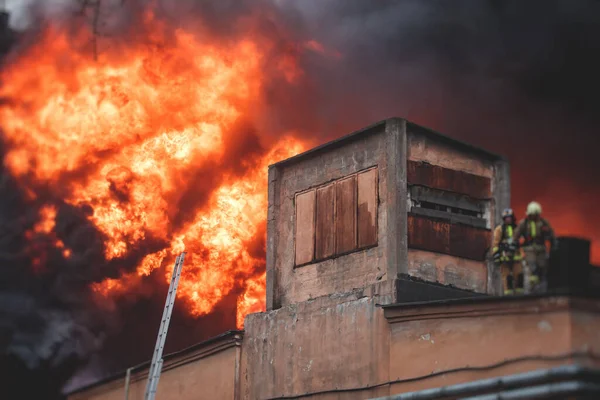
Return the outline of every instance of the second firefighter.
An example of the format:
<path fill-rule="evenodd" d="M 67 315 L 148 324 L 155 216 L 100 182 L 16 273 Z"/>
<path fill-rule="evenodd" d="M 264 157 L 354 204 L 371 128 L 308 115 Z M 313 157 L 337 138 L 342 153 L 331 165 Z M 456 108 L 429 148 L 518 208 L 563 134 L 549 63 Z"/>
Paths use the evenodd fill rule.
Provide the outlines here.
<path fill-rule="evenodd" d="M 550 250 L 555 250 L 557 246 L 556 238 L 553 230 L 548 221 L 541 216 L 542 211 L 540 203 L 533 201 L 527 207 L 526 214 L 526 218 L 519 223 L 514 233 L 514 241 L 518 243 L 523 240 L 522 246 L 525 257 L 525 289 L 527 293 L 546 290 L 547 281 L 548 257 L 549 253 L 546 242 L 549 242 Z"/>

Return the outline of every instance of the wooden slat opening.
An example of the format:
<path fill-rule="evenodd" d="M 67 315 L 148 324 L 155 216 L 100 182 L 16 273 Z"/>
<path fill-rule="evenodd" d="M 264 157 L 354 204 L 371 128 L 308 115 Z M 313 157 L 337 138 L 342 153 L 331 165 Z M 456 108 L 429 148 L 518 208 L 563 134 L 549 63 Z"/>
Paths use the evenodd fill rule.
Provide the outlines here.
<path fill-rule="evenodd" d="M 356 249 L 356 176 L 352 176 L 336 182 L 336 254 L 345 253 Z"/>
<path fill-rule="evenodd" d="M 296 195 L 296 220 L 295 243 L 295 264 L 298 265 L 308 263 L 314 260 L 315 238 L 315 190 Z"/>
<path fill-rule="evenodd" d="M 464 194 L 476 199 L 489 199 L 491 196 L 491 181 L 489 178 L 433 165 L 423 162 L 409 160 L 407 164 L 407 181 L 409 185 L 420 185 L 432 188 Z"/>
<path fill-rule="evenodd" d="M 459 224 L 455 224 L 445 221 L 418 215 L 408 214 L 408 247 L 411 248 L 441 253 L 474 260 L 483 261 L 487 250 L 490 244 L 490 230 L 478 228 Z"/>
<path fill-rule="evenodd" d="M 333 255 L 335 251 L 335 227 L 334 212 L 335 188 L 334 184 L 330 184 L 317 190 L 316 195 L 317 208 L 316 215 L 316 232 L 315 255 L 316 259 L 321 259 L 329 257 Z"/>
<path fill-rule="evenodd" d="M 299 266 L 353 252 L 359 249 L 376 246 L 378 238 L 378 169 L 375 167 L 340 179 L 320 187 L 297 194 L 295 198 L 295 265 Z"/>
<path fill-rule="evenodd" d="M 357 234 L 358 246 L 359 248 L 377 245 L 377 228 L 378 188 L 377 169 L 372 169 L 365 172 L 358 174 L 358 180 L 357 184 L 358 188 L 357 202 L 358 206 L 357 224 L 358 230 Z"/>

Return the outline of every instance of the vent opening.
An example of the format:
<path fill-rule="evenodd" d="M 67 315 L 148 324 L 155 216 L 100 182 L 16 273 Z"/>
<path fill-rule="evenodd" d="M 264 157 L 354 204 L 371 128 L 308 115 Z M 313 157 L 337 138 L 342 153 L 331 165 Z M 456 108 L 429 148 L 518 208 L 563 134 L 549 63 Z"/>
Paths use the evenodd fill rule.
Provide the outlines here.
<path fill-rule="evenodd" d="M 449 206 L 426 201 L 416 201 L 413 205 L 414 207 L 418 207 L 426 209 L 435 210 L 449 213 L 453 214 L 469 216 L 477 218 L 482 218 L 482 213 L 475 211 L 462 208 Z"/>

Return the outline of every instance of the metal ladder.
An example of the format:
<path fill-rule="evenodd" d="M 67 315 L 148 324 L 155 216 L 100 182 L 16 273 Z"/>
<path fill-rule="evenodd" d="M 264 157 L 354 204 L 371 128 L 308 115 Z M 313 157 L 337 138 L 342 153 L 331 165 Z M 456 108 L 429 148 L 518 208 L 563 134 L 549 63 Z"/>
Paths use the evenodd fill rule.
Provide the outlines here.
<path fill-rule="evenodd" d="M 144 400 L 154 400 L 163 364 L 162 355 L 172 312 L 176 296 L 177 288 L 186 252 L 182 252 L 176 259 L 163 313 L 152 360 L 149 371 Z"/>

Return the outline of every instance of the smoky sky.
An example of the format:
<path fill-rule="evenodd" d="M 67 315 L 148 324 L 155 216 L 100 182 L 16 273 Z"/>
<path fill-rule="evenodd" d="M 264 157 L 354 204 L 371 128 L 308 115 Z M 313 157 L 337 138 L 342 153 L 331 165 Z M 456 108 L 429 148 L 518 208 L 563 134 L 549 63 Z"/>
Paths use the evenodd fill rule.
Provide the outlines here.
<path fill-rule="evenodd" d="M 600 10 L 598 1 L 385 1 L 291 2 L 286 4 L 301 7 L 307 33 L 341 52 L 344 56 L 335 69 L 320 65 L 320 73 L 307 74 L 318 83 L 312 86 L 318 92 L 316 109 L 325 108 L 320 119 L 323 126 L 338 124 L 346 110 L 358 107 L 363 112 L 346 115 L 357 126 L 392 115 L 403 116 L 490 147 L 508 153 L 527 148 L 536 143 L 546 151 L 565 142 L 553 137 L 566 130 L 564 118 L 575 124 L 569 131 L 584 142 L 582 146 L 564 151 L 561 158 L 579 162 L 573 154 L 585 151 L 594 135 L 578 126 L 593 126 L 597 121 L 599 79 L 596 72 L 599 66 L 600 24 L 596 18 Z M 546 132 L 548 121 L 558 126 L 551 132 Z M 538 129 L 531 129 L 530 125 L 542 124 Z"/>
<path fill-rule="evenodd" d="M 597 72 L 600 66 L 600 1 L 354 1 L 326 1 L 280 2 L 295 10 L 291 14 L 302 17 L 304 34 L 342 53 L 342 60 L 306 60 L 308 88 L 297 95 L 308 99 L 303 103 L 294 98 L 295 107 L 281 112 L 294 127 L 303 126 L 306 132 L 316 132 L 323 137 L 332 138 L 390 116 L 399 116 L 504 155 L 511 161 L 513 205 L 520 216 L 527 201 L 537 199 L 542 202 L 548 218 L 567 225 L 565 214 L 573 215 L 572 223 L 579 226 L 579 234 L 600 241 L 600 213 L 595 209 L 600 193 L 600 171 L 596 160 L 600 139 L 597 134 L 600 79 Z M 304 106 L 310 111 L 297 111 Z"/>
<path fill-rule="evenodd" d="M 597 163 L 600 92 L 600 1 L 397 0 L 205 1 L 188 1 L 157 2 L 162 17 L 177 26 L 192 30 L 201 24 L 214 38 L 229 41 L 257 32 L 277 44 L 273 60 L 286 51 L 298 56 L 304 76 L 293 85 L 275 79 L 266 82 L 267 113 L 241 125 L 251 142 L 240 142 L 229 150 L 235 156 L 250 148 L 252 154 L 261 155 L 270 141 L 291 130 L 315 145 L 388 117 L 399 116 L 506 156 L 511 164 L 513 205 L 520 216 L 527 200 L 540 200 L 551 223 L 555 221 L 564 232 L 572 222 L 575 233 L 600 242 L 600 215 L 595 204 L 600 197 L 600 170 Z M 148 359 L 154 342 L 157 327 L 164 299 L 165 283 L 151 276 L 142 286 L 141 292 L 121 300 L 112 313 L 96 309 L 88 299 L 88 283 L 119 275 L 123 266 L 103 262 L 102 238 L 86 218 L 87 211 L 62 204 L 60 199 L 50 199 L 59 206 L 57 233 L 74 250 L 72 261 L 50 252 L 45 274 L 33 276 L 22 266 L 31 263 L 31 245 L 21 235 L 35 223 L 41 203 L 29 202 L 8 173 L 2 170 L 0 206 L 0 257 L 3 267 L 0 302 L 2 345 L 31 366 L 46 363 L 48 370 L 64 364 L 62 381 L 79 366 L 72 358 L 87 360 L 93 353 L 94 363 L 80 375 L 90 380 Z M 178 313 L 168 345 L 172 351 L 219 332 L 224 320 L 236 319 L 230 312 L 236 299 L 228 298 L 203 322 Z M 108 40 L 127 40 L 127 35 L 135 33 L 135 13 L 149 2 L 128 0 L 125 7 L 107 9 L 106 16 L 120 34 Z M 46 2 L 51 17 L 72 18 L 77 1 Z M 38 1 L 38 7 L 13 9 L 32 31 L 43 12 Z M 329 53 L 300 52 L 291 44 L 312 41 L 320 42 Z M 182 198 L 183 208 L 208 196 L 209 192 Z M 147 249 L 131 255 L 130 265 L 133 269 Z M 236 173 L 245 170 L 243 164 L 231 166 Z M 40 237 L 38 245 L 53 248 Z M 37 17 L 23 18 L 32 9 Z M 216 182 L 204 182 L 207 188 L 216 186 Z"/>

